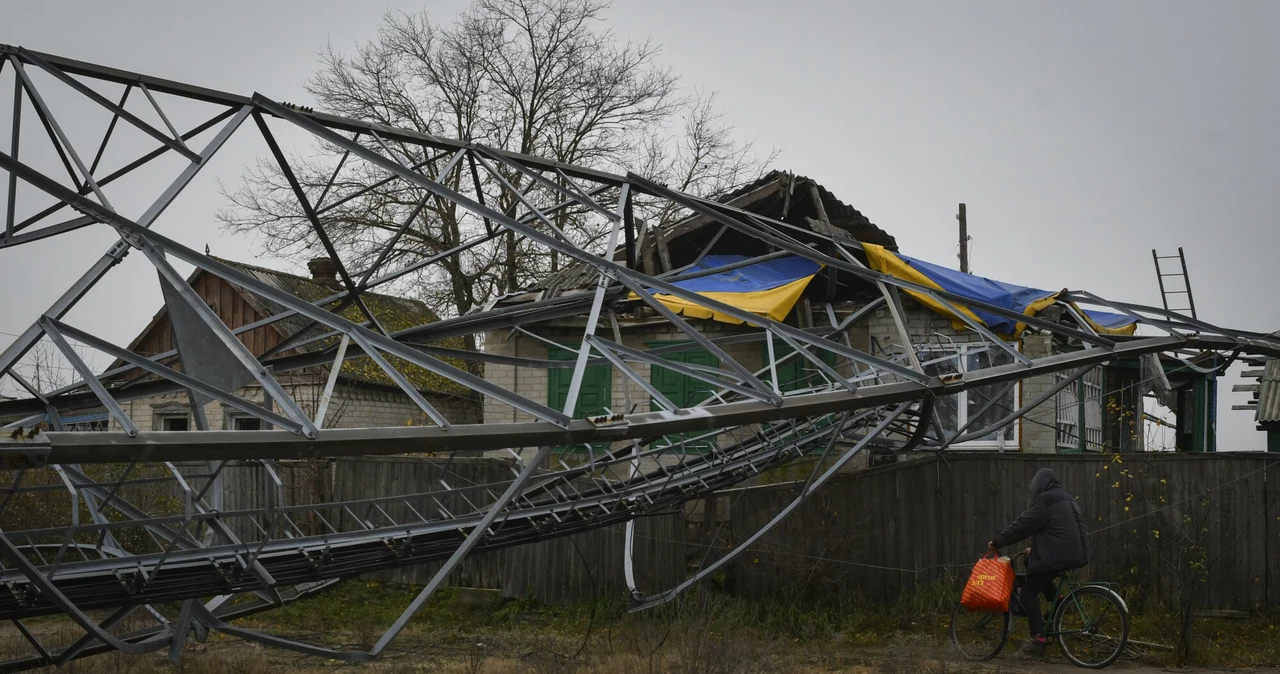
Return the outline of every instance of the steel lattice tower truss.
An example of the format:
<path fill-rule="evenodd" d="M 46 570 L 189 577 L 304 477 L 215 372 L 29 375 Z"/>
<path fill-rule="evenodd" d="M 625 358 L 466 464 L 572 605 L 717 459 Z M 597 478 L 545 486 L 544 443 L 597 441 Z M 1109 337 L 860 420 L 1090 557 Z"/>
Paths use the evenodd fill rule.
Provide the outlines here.
<path fill-rule="evenodd" d="M 0 670 L 25 669 L 115 649 L 134 654 L 168 648 L 175 658 L 188 635 L 214 630 L 278 647 L 355 662 L 377 658 L 466 555 L 634 520 L 732 485 L 803 456 L 823 455 L 798 497 L 762 530 L 678 586 L 651 596 L 636 591 L 635 609 L 664 603 L 733 559 L 871 443 L 899 451 L 936 449 L 1005 427 L 1098 364 L 1151 353 L 1181 359 L 1210 352 L 1280 357 L 1280 342 L 1266 335 L 1223 329 L 1181 314 L 1070 291 L 1063 299 L 1128 314 L 1158 336 L 1109 337 L 1087 327 L 1031 317 L 872 271 L 853 254 L 861 245 L 849 236 L 823 235 L 662 186 L 635 174 L 618 175 L 285 105 L 258 94 L 246 97 L 0 45 L 0 66 L 12 74 L 12 141 L 0 156 L 9 187 L 0 250 L 51 237 L 71 238 L 81 227 L 112 228 L 119 239 L 0 355 L 0 373 L 21 385 L 31 397 L 0 402 L 0 416 L 23 418 L 7 426 L 0 449 L 0 520 L 17 495 L 40 491 L 66 512 L 71 525 L 35 530 L 0 526 L 0 617 L 13 620 L 32 645 L 32 656 L 0 665 Z M 555 225 L 551 217 L 565 209 L 603 219 L 609 252 L 634 241 L 633 198 L 661 201 L 873 285 L 890 311 L 901 314 L 900 291 L 913 291 L 946 306 L 981 310 L 1077 341 L 1080 350 L 1032 360 L 976 323 L 969 324 L 993 349 L 1009 351 L 1014 362 L 944 378 L 925 374 L 903 328 L 904 355 L 886 359 L 852 348 L 842 335 L 871 312 L 862 310 L 824 328 L 797 328 L 697 295 L 674 282 L 717 271 L 677 269 L 656 276 L 585 250 Z M 161 234 L 160 215 L 236 132 L 262 137 L 330 256 L 338 263 L 342 289 L 314 303 L 295 297 Z M 342 153 L 342 164 L 362 163 L 423 196 L 451 202 L 486 225 L 476 237 L 432 257 L 394 268 L 389 254 L 356 275 L 343 267 L 318 214 L 331 207 L 299 186 L 268 122 L 294 127 Z M 384 333 L 362 300 L 364 293 L 508 233 L 595 271 L 595 289 Z M 359 455 L 534 448 L 503 482 L 465 487 L 442 480 L 438 492 L 306 505 L 286 503 L 282 489 L 261 508 L 222 512 L 213 487 L 226 466 L 253 461 L 279 486 L 273 460 Z M 337 652 L 235 627 L 234 619 L 296 600 L 361 572 L 442 559 L 441 570 L 368 652 Z M 627 348 L 608 329 L 620 311 L 645 304 L 720 359 L 720 368 L 682 371 L 714 386 L 718 393 L 696 407 L 575 420 L 573 407 L 588 365 L 609 364 L 664 401 L 629 364 L 669 364 L 656 354 Z M 499 357 L 430 346 L 449 337 L 523 326 L 566 317 L 586 317 L 583 333 L 565 408 L 556 410 L 450 364 L 442 356 L 502 362 Z M 114 266 L 135 250 L 157 271 L 182 352 L 182 372 L 159 362 L 173 354 L 137 355 L 67 322 L 67 314 Z M 372 359 L 436 423 L 430 426 L 325 430 L 275 377 L 289 371 L 360 357 Z M 172 260 L 188 263 L 288 309 L 238 332 L 297 315 L 320 327 L 332 346 L 303 356 L 254 356 L 174 269 Z M 765 372 L 755 372 L 654 298 L 655 293 L 671 295 L 761 327 L 754 339 L 783 347 L 823 372 L 826 384 L 782 394 Z M 212 431 L 197 411 L 194 433 L 139 431 L 119 401 L 169 392 L 226 404 L 275 427 L 264 431 Z M 1060 372 L 1060 384 L 989 425 L 946 433 L 930 414 L 935 397 Z M 450 424 L 388 359 L 417 366 L 533 417 L 528 423 Z M 182 168 L 139 215 L 125 215 L 107 197 L 113 182 L 160 160 L 178 158 Z M 494 181 L 514 171 L 528 178 L 524 192 L 504 183 L 525 209 L 517 218 L 446 186 L 446 176 L 475 165 Z M 80 378 L 59 390 L 42 390 L 13 368 L 42 339 L 58 347 Z M 104 134 L 91 145 L 73 143 L 42 90 L 56 86 L 71 108 L 98 110 L 111 118 Z M 158 146 L 109 174 L 99 164 L 116 128 L 126 125 L 151 137 Z M 48 649 L 21 619 L 59 613 L 76 622 L 84 637 L 59 650 Z M 59 410 L 83 408 L 87 402 L 104 406 L 122 431 L 62 433 Z M 124 497 L 130 484 L 170 482 L 181 505 L 160 515 Z M 49 207 L 19 222 L 13 201 L 18 187 L 53 198 Z M 129 368 L 154 375 L 142 394 L 116 389 L 103 381 Z M 123 367 L 96 375 L 78 355 L 72 341 L 120 360 Z M 180 133 L 164 107 L 205 108 L 207 121 Z M 608 443 L 576 466 L 555 459 L 566 445 Z M 165 128 L 146 122 L 122 105 L 130 93 L 144 96 Z M 281 412 L 236 397 L 234 389 L 256 381 Z M 50 141 L 38 151 L 19 146 L 20 128 L 38 123 Z M 334 527 L 326 517 L 342 511 L 375 512 L 352 527 Z M 694 455 L 667 438 L 693 433 L 712 448 Z M 35 485 L 23 479 L 37 466 L 56 470 L 59 483 Z M 256 541 L 242 541 L 232 532 L 237 521 L 257 527 Z M 485 493 L 485 506 L 445 509 L 470 494 Z M 125 617 L 151 617 L 152 626 L 121 633 Z M 428 162 L 405 162 L 404 147 L 428 154 Z M 165 616 L 154 606 L 181 601 L 181 614 Z M 340 312 L 352 305 L 369 320 L 357 323 Z M 21 432 L 43 422 L 50 432 Z M 200 461 L 199 472 L 174 465 Z"/>

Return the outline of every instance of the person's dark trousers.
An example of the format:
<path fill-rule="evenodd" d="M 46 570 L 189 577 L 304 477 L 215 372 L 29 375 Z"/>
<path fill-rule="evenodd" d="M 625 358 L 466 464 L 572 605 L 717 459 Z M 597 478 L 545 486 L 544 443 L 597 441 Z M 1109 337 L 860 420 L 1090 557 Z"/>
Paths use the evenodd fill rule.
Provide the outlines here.
<path fill-rule="evenodd" d="M 1055 573 L 1028 575 L 1021 579 L 1020 595 L 1021 602 L 1027 614 L 1031 637 L 1037 637 L 1042 636 L 1044 631 L 1043 616 L 1039 599 L 1042 594 L 1047 601 L 1052 602 L 1053 598 Z"/>

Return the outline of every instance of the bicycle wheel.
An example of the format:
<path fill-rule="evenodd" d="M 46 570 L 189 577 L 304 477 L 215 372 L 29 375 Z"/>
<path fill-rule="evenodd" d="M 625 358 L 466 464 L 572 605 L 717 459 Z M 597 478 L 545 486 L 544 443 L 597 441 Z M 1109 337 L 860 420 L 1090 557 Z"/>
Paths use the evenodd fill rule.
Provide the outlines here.
<path fill-rule="evenodd" d="M 952 642 L 966 660 L 977 662 L 989 660 L 997 655 L 1005 645 L 1009 631 L 1009 613 L 971 612 L 958 602 L 953 612 L 950 628 Z"/>
<path fill-rule="evenodd" d="M 1127 611 L 1122 600 L 1111 590 L 1096 585 L 1074 590 L 1074 601 L 1070 596 L 1059 604 L 1053 619 L 1053 630 L 1065 657 L 1075 665 L 1087 668 L 1100 668 L 1108 666 L 1118 658 L 1125 648 L 1129 631 Z"/>

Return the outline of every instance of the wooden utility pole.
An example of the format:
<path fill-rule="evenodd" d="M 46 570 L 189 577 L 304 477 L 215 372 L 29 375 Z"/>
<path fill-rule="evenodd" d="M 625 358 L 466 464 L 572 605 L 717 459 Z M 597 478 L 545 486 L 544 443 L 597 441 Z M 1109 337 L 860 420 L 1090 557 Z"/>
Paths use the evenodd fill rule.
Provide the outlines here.
<path fill-rule="evenodd" d="M 963 273 L 969 273 L 968 245 L 969 241 L 969 237 L 967 231 L 966 206 L 964 203 L 960 203 L 958 209 L 957 219 L 959 223 L 959 251 L 960 271 Z"/>

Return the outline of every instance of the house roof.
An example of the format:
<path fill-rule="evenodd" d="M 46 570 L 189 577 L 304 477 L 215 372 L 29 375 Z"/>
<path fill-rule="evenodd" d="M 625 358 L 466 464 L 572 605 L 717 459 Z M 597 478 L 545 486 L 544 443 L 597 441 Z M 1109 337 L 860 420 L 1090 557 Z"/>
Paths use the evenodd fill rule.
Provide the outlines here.
<path fill-rule="evenodd" d="M 860 242 L 880 245 L 894 251 L 898 250 L 896 239 L 873 223 L 857 209 L 842 201 L 823 185 L 808 177 L 779 170 L 772 170 L 759 179 L 729 192 L 717 200 L 792 224 L 811 225 L 807 222 L 808 214 L 802 207 L 793 215 L 789 208 L 786 216 L 780 217 L 784 206 L 796 207 L 805 203 L 805 193 L 812 185 L 818 192 L 825 212 L 832 225 L 845 231 Z M 672 229 L 698 222 L 698 218 L 692 217 L 672 225 Z M 790 193 L 790 205 L 787 199 L 783 187 Z M 751 209 L 746 206 L 756 204 Z"/>
<path fill-rule="evenodd" d="M 393 332 L 437 321 L 439 316 L 422 302 L 408 298 L 369 292 L 360 294 L 365 304 L 387 331 Z M 249 275 L 274 288 L 309 302 L 314 302 L 334 294 L 336 289 L 322 281 L 307 277 L 227 259 L 214 257 L 218 261 Z M 294 313 L 269 325 L 284 340 L 306 330 L 299 338 L 300 345 L 289 350 L 295 353 L 309 353 L 323 350 L 337 343 L 338 337 L 332 337 L 305 343 L 328 332 L 325 326 L 309 326 L 310 320 Z M 466 387 L 388 354 L 387 359 L 419 390 L 467 396 L 471 393 Z M 395 382 L 368 357 L 345 359 L 339 376 L 353 382 L 396 387 Z M 288 308 L 268 298 L 258 295 L 227 281 L 249 305 L 265 317 L 287 312 Z M 167 309 L 162 308 L 130 346 L 131 351 L 158 324 L 167 316 Z M 350 305 L 338 313 L 346 319 L 359 323 L 367 320 L 358 307 Z M 461 337 L 441 341 L 438 345 L 456 348 L 466 348 Z M 192 285 L 205 271 L 198 268 L 187 280 Z M 464 369 L 467 364 L 457 359 L 443 358 L 446 362 Z M 118 361 L 111 368 L 120 366 Z"/>
<path fill-rule="evenodd" d="M 1266 363 L 1265 370 L 1261 379 L 1255 419 L 1257 423 L 1273 423 L 1280 422 L 1280 360 L 1271 360 Z"/>
<path fill-rule="evenodd" d="M 873 223 L 858 210 L 840 200 L 829 190 L 811 178 L 774 169 L 763 176 L 717 198 L 720 202 L 823 235 L 822 215 L 834 227 L 862 242 L 880 245 L 895 252 L 898 248 L 896 239 Z M 665 226 L 663 230 L 674 266 L 692 262 L 719 230 L 718 222 L 696 214 Z M 599 271 L 587 264 L 575 263 L 529 287 L 547 297 L 593 287 L 599 276 Z M 762 244 L 743 234 L 728 231 L 717 243 L 715 252 L 725 254 L 743 254 L 751 252 L 748 247 Z M 657 237 L 645 236 L 637 245 L 637 260 L 643 259 L 646 254 L 656 258 Z M 614 251 L 614 260 L 620 262 L 626 259 L 625 248 Z M 813 198 L 815 191 L 823 209 L 820 214 Z"/>

